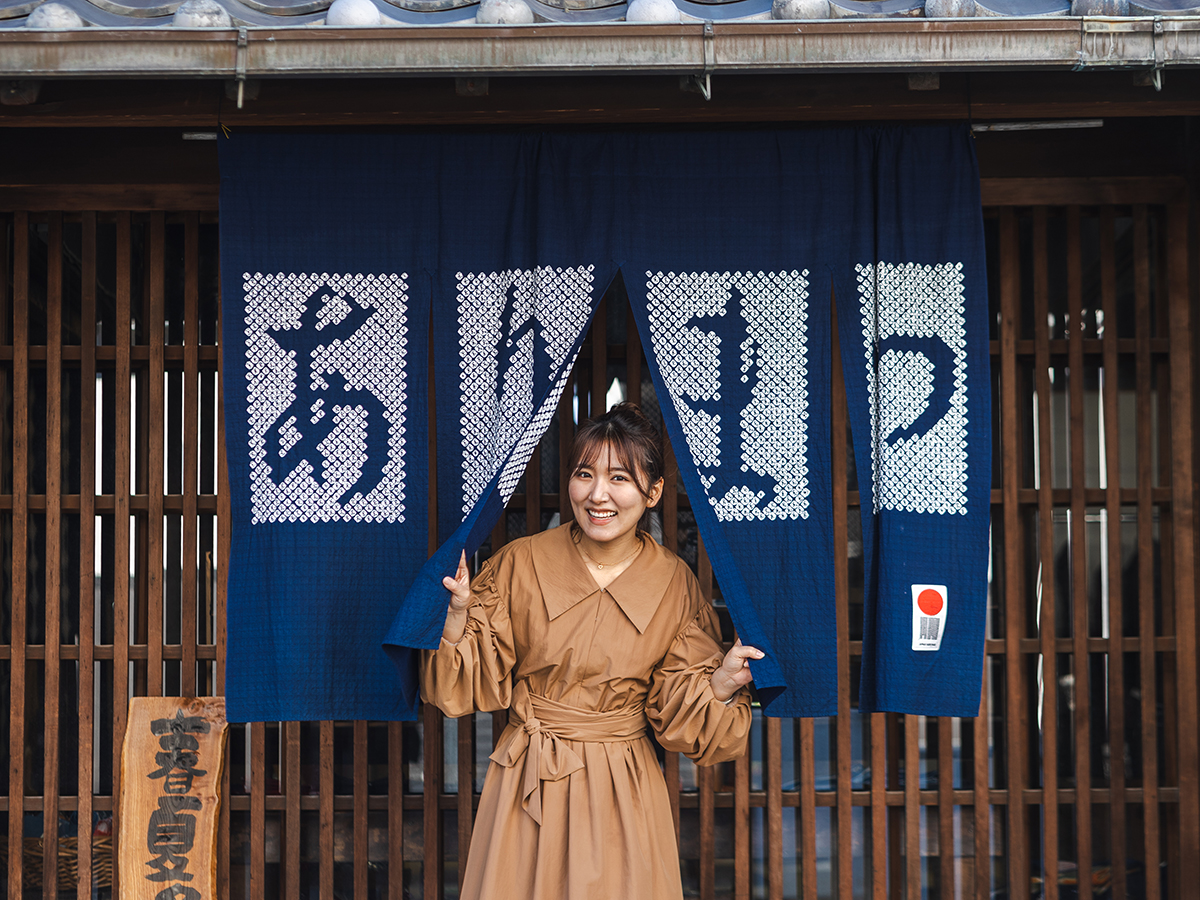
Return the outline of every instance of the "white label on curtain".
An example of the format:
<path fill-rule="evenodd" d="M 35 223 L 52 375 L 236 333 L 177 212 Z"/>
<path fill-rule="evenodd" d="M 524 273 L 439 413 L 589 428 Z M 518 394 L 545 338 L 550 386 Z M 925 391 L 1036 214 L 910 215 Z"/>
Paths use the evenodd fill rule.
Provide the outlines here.
<path fill-rule="evenodd" d="M 504 502 L 508 502 L 539 440 L 551 419 L 571 369 L 568 357 L 591 313 L 595 265 L 575 267 L 540 267 L 476 273 L 456 273 L 459 316 L 462 460 L 462 516 L 468 515 L 501 465 L 505 466 L 499 486 Z M 533 404 L 547 389 L 551 391 L 537 410 Z"/>
<path fill-rule="evenodd" d="M 246 363 L 252 522 L 403 522 L 405 509 L 405 451 L 407 296 L 406 275 L 244 273 Z"/>
<path fill-rule="evenodd" d="M 710 502 L 720 521 L 807 518 L 809 513 L 808 450 L 808 270 L 787 272 L 647 273 L 648 317 L 655 355 Z M 723 422 L 719 409 L 738 409 L 738 423 Z M 739 327 L 722 318 L 730 312 L 740 316 Z"/>
<path fill-rule="evenodd" d="M 946 585 L 921 584 L 913 584 L 911 588 L 913 609 L 912 614 L 912 651 L 937 651 L 940 647 L 945 628 L 947 613 L 947 589 Z"/>
<path fill-rule="evenodd" d="M 865 367 L 871 411 L 874 508 L 921 513 L 966 514 L 967 462 L 967 355 L 962 263 L 889 265 L 856 265 L 861 305 Z"/>

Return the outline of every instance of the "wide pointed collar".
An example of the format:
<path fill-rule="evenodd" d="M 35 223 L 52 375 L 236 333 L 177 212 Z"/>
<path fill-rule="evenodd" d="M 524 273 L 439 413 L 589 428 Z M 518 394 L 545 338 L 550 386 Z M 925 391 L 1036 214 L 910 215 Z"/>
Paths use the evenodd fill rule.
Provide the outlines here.
<path fill-rule="evenodd" d="M 553 620 L 600 590 L 574 545 L 571 531 L 573 524 L 568 523 L 541 535 L 530 544 L 534 568 L 544 599 L 549 618 Z M 644 633 L 655 613 L 679 563 L 678 559 L 666 551 L 647 535 L 644 547 L 632 564 L 605 589 L 640 633 Z"/>

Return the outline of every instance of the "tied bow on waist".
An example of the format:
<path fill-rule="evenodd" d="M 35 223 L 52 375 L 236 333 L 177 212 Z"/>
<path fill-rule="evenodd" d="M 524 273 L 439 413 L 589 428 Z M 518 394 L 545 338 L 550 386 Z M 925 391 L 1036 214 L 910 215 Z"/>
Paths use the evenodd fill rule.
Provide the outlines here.
<path fill-rule="evenodd" d="M 530 693 L 525 682 L 521 682 L 514 690 L 510 711 L 510 724 L 490 759 L 499 765 L 510 768 L 523 764 L 521 795 L 523 809 L 540 825 L 542 820 L 541 781 L 558 781 L 583 767 L 583 760 L 564 741 L 616 743 L 635 740 L 644 734 L 647 722 L 643 704 L 610 712 L 591 711 L 565 705 Z"/>

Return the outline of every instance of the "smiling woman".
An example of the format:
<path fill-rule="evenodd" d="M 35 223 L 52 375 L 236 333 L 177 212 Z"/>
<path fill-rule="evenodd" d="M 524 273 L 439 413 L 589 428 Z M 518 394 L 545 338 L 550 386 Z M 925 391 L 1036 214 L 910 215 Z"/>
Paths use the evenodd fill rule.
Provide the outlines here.
<path fill-rule="evenodd" d="M 709 765 L 744 753 L 751 717 L 746 685 L 752 679 L 748 661 L 763 654 L 737 643 L 722 659 L 716 615 L 688 566 L 637 528 L 641 518 L 662 497 L 664 464 L 660 436 L 635 405 L 622 404 L 580 429 L 573 449 L 569 493 L 575 522 L 506 545 L 470 583 L 464 557 L 455 578 L 444 580 L 451 597 L 441 645 L 424 656 L 422 694 L 450 716 L 509 708 L 509 724 L 493 753 L 476 820 L 461 893 L 462 898 L 517 897 L 576 900 L 619 896 L 671 900 L 682 897 L 677 843 L 668 794 L 646 726 L 663 747 Z"/>

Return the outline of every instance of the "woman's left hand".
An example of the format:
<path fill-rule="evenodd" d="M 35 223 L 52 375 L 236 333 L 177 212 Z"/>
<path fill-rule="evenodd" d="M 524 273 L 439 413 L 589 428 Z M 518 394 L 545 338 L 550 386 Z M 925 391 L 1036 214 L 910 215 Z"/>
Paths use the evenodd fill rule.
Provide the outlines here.
<path fill-rule="evenodd" d="M 738 638 L 725 657 L 720 668 L 713 672 L 710 680 L 715 698 L 725 703 L 739 690 L 752 680 L 750 665 L 750 659 L 762 659 L 765 654 L 756 648 L 743 645 Z"/>

